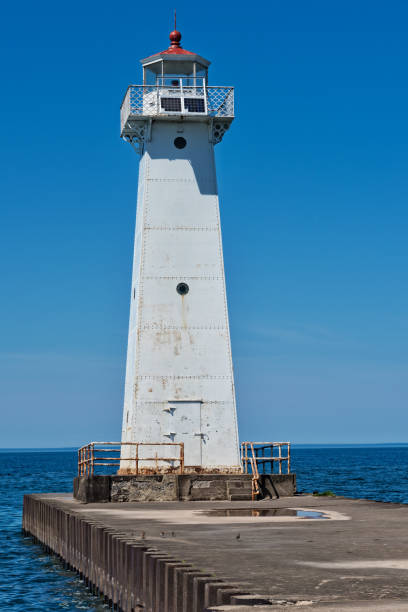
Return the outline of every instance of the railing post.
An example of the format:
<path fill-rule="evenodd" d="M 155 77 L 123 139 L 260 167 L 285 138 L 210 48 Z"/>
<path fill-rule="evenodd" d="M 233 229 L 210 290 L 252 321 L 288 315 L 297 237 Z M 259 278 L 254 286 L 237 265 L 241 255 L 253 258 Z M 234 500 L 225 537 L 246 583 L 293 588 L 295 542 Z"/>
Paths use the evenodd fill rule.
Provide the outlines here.
<path fill-rule="evenodd" d="M 288 451 L 287 456 L 288 454 L 288 460 L 287 464 L 288 474 L 290 474 L 290 463 L 291 459 L 290 454 L 290 446 L 291 446 L 289 442 L 288 444 Z"/>
<path fill-rule="evenodd" d="M 91 449 L 91 474 L 93 477 L 94 473 L 94 444 L 92 444 Z"/>
<path fill-rule="evenodd" d="M 271 447 L 271 474 L 275 473 L 274 472 L 274 463 L 275 465 L 274 458 L 274 445 L 272 442 Z"/>
<path fill-rule="evenodd" d="M 280 443 L 278 447 L 279 451 L 279 474 L 282 474 L 282 447 Z"/>
<path fill-rule="evenodd" d="M 246 444 L 246 448 L 245 452 L 246 458 L 247 469 L 247 473 L 249 473 L 249 466 L 250 468 L 249 459 L 249 446 L 247 442 Z"/>
<path fill-rule="evenodd" d="M 136 475 L 140 474 L 139 473 L 139 443 L 136 443 L 135 459 L 136 469 Z"/>
<path fill-rule="evenodd" d="M 180 443 L 180 473 L 183 474 L 184 472 L 184 442 Z"/>
<path fill-rule="evenodd" d="M 209 112 L 209 102 L 208 98 L 206 84 L 204 79 L 203 85 L 203 89 L 205 105 L 205 111 L 207 115 Z"/>

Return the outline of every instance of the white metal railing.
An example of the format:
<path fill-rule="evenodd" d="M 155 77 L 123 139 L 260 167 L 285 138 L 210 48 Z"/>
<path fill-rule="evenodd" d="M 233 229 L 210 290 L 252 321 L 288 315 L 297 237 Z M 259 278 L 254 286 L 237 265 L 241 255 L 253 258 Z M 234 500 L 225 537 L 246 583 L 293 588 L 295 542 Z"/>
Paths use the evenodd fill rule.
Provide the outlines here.
<path fill-rule="evenodd" d="M 177 86 L 186 87 L 195 86 L 206 87 L 206 79 L 203 77 L 199 77 L 189 76 L 185 77 L 174 75 L 166 75 L 162 76 L 158 76 L 154 85 L 158 86 L 162 87 Z M 151 82 L 150 85 L 153 85 Z"/>
<path fill-rule="evenodd" d="M 129 86 L 122 103 L 121 110 L 121 125 L 122 131 L 128 120 L 132 118 L 153 117 L 163 115 L 181 115 L 185 116 L 194 115 L 202 115 L 217 118 L 234 118 L 234 87 L 207 87 L 203 85 L 196 86 L 183 84 L 181 80 L 177 86 L 135 85 Z"/>

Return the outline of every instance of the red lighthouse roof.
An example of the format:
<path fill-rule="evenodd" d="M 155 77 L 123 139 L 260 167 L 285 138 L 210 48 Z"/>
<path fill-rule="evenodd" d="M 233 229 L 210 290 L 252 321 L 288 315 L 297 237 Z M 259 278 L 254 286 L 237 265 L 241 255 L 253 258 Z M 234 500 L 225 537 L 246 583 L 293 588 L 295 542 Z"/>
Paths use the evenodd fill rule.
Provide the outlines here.
<path fill-rule="evenodd" d="M 185 59 L 191 61 L 196 61 L 204 66 L 208 66 L 211 63 L 195 53 L 182 48 L 180 43 L 182 36 L 180 32 L 176 28 L 169 34 L 170 42 L 170 46 L 166 49 L 150 56 L 142 60 L 141 61 L 143 65 L 148 64 L 159 59 L 172 59 L 171 55 L 176 59 L 174 56 L 185 56 Z"/>

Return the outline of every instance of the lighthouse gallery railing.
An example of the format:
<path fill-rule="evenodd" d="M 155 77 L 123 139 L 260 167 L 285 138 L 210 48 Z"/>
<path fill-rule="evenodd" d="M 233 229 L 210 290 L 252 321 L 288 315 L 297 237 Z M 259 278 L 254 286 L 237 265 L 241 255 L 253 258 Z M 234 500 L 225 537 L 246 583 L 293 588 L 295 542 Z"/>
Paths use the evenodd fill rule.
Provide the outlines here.
<path fill-rule="evenodd" d="M 121 119 L 122 129 L 129 118 L 143 116 L 150 117 L 159 116 L 164 114 L 195 115 L 202 115 L 217 118 L 234 118 L 234 88 L 217 86 L 191 86 L 172 87 L 149 85 L 129 85 L 121 106 Z M 172 110 L 166 111 L 160 101 L 163 97 L 167 98 L 180 99 L 180 110 L 174 105 Z M 191 103 L 195 99 L 203 99 L 205 103 L 203 110 L 191 110 L 191 108 L 200 108 Z M 186 99 L 190 101 L 189 105 L 181 104 Z"/>

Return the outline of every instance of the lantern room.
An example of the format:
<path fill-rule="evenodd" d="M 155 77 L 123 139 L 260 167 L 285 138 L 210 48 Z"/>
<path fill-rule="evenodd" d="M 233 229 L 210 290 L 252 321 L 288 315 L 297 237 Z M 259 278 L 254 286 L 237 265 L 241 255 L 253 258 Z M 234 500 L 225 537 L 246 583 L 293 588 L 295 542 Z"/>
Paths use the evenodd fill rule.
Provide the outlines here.
<path fill-rule="evenodd" d="M 208 71 L 209 61 L 198 55 L 181 47 L 181 33 L 175 29 L 170 35 L 170 44 L 169 48 L 145 59 L 141 60 L 143 68 L 143 85 L 154 85 L 164 87 L 194 87 L 208 85 Z"/>

